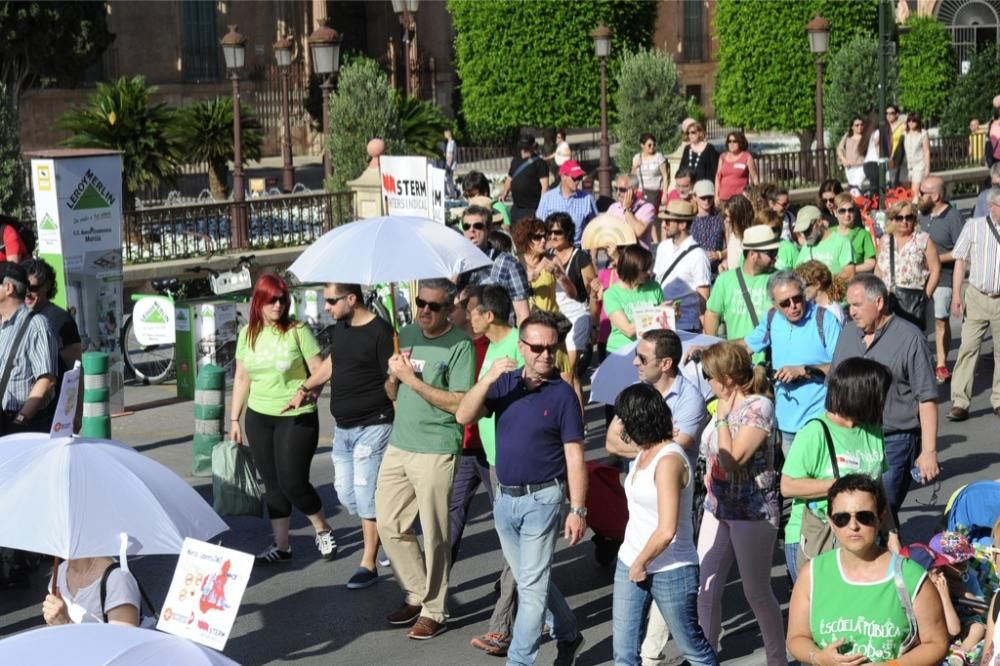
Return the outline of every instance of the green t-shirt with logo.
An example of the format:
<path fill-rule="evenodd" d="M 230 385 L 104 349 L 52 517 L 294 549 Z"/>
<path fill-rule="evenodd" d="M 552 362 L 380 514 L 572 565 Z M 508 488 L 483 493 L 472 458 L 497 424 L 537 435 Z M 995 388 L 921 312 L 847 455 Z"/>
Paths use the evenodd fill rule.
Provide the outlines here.
<path fill-rule="evenodd" d="M 848 428 L 835 424 L 824 414 L 819 417 L 828 426 L 836 455 L 841 476 L 851 473 L 864 473 L 877 481 L 887 469 L 884 453 L 882 429 L 877 426 L 858 425 Z M 806 423 L 797 434 L 784 463 L 782 474 L 791 478 L 834 479 L 829 453 L 822 425 L 815 419 Z M 793 498 L 790 515 L 785 530 L 785 543 L 795 543 L 799 542 L 803 511 L 807 506 L 819 517 L 826 519 L 827 503 L 825 499 L 807 499 Z"/>
<path fill-rule="evenodd" d="M 778 250 L 778 255 L 775 262 L 775 270 L 791 270 L 795 265 L 799 251 L 796 245 L 785 239 L 781 239 Z"/>
<path fill-rule="evenodd" d="M 829 237 L 821 241 L 815 246 L 803 246 L 800 250 L 795 266 L 797 266 L 810 260 L 816 260 L 826 265 L 834 276 L 838 275 L 845 267 L 854 263 L 854 256 L 851 242 L 845 237 L 837 233 L 832 233 Z"/>
<path fill-rule="evenodd" d="M 658 305 L 664 301 L 662 286 L 654 280 L 649 280 L 634 289 L 627 289 L 622 282 L 617 282 L 609 287 L 604 293 L 604 310 L 608 316 L 617 311 L 623 311 L 630 322 L 634 322 L 633 305 Z M 619 348 L 633 342 L 635 338 L 629 338 L 612 323 L 612 329 L 607 342 L 607 352 L 613 352 Z"/>
<path fill-rule="evenodd" d="M 469 336 L 455 326 L 437 338 L 427 338 L 417 325 L 408 325 L 399 332 L 400 351 L 410 351 L 410 360 L 418 378 L 432 387 L 452 392 L 466 392 L 473 384 L 475 361 L 474 347 Z M 463 427 L 456 422 L 454 415 L 431 405 L 409 387 L 401 383 L 398 388 L 395 417 L 389 443 L 403 450 L 418 453 L 449 454 L 455 455 L 460 452 L 463 436 Z"/>
<path fill-rule="evenodd" d="M 273 416 L 282 415 L 281 411 L 292 398 L 307 377 L 307 368 L 305 360 L 320 353 L 320 348 L 308 327 L 298 326 L 283 333 L 273 326 L 264 326 L 257 337 L 254 347 L 250 348 L 247 338 L 248 326 L 244 326 L 238 336 L 236 358 L 241 361 L 250 381 L 250 386 L 247 407 L 258 413 Z M 316 404 L 307 404 L 289 411 L 283 415 L 292 416 L 316 411 Z"/>
<path fill-rule="evenodd" d="M 853 255 L 853 264 L 858 265 L 876 256 L 876 249 L 870 233 L 863 227 L 851 227 L 846 234 L 846 238 L 850 241 Z"/>
<path fill-rule="evenodd" d="M 767 290 L 767 282 L 771 273 L 763 273 L 753 276 L 746 275 L 741 267 L 721 273 L 712 287 L 706 308 L 717 314 L 725 324 L 726 336 L 728 340 L 743 339 L 755 328 L 738 280 L 737 272 L 742 273 L 759 322 L 764 321 L 771 306 L 771 302 Z M 759 352 L 753 355 L 753 363 L 763 362 L 764 352 Z"/>
<path fill-rule="evenodd" d="M 841 638 L 845 641 L 840 651 L 844 654 L 863 654 L 867 663 L 885 663 L 898 658 L 909 633 L 909 622 L 895 583 L 891 558 L 884 578 L 877 582 L 855 583 L 845 580 L 839 560 L 841 549 L 835 548 L 812 560 L 809 618 L 812 637 L 820 651 Z M 904 585 L 912 603 L 927 574 L 923 567 L 910 559 L 901 559 L 901 572 Z"/>
<path fill-rule="evenodd" d="M 512 328 L 509 334 L 499 342 L 490 342 L 477 380 L 486 375 L 494 362 L 505 357 L 513 358 L 517 362 L 519 367 L 524 366 L 524 360 L 519 350 L 518 342 L 519 338 L 519 332 L 517 328 Z M 478 423 L 480 439 L 489 465 L 495 465 L 495 414 L 481 418 Z"/>

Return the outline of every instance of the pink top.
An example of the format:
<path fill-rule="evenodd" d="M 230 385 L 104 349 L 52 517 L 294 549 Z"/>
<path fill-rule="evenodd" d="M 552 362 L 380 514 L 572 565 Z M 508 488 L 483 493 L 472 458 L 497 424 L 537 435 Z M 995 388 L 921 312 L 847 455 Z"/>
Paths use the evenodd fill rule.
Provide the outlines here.
<path fill-rule="evenodd" d="M 610 335 L 611 329 L 611 324 L 602 304 L 599 316 L 598 343 L 606 343 Z M 597 278 L 605 291 L 613 284 L 619 281 L 616 271 L 613 267 L 607 267 L 599 270 Z"/>
<path fill-rule="evenodd" d="M 642 236 L 638 238 L 639 243 L 646 249 L 650 248 L 652 241 L 652 222 L 656 219 L 657 211 L 655 205 L 640 198 L 635 198 L 631 206 L 631 211 L 638 220 L 648 225 Z M 623 219 L 625 218 L 625 211 L 620 202 L 617 201 L 608 208 L 607 212 L 609 215 Z"/>
<path fill-rule="evenodd" d="M 717 176 L 719 181 L 718 196 L 720 200 L 725 201 L 734 196 L 742 193 L 749 184 L 750 174 L 748 163 L 750 156 L 750 151 L 743 151 L 732 162 L 728 158 L 728 154 L 720 158 Z"/>
<path fill-rule="evenodd" d="M 989 138 L 993 148 L 993 158 L 1000 160 L 1000 122 L 995 121 L 991 121 L 989 128 Z"/>

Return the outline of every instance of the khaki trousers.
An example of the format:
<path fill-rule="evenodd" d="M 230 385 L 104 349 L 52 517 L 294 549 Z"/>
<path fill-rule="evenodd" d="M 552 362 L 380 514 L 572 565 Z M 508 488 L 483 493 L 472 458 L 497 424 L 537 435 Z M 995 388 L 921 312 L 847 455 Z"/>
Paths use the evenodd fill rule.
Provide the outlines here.
<path fill-rule="evenodd" d="M 961 331 L 961 341 L 951 382 L 951 398 L 953 406 L 968 409 L 971 402 L 974 375 L 980 354 L 981 344 L 988 329 L 992 330 L 994 364 L 992 388 L 990 399 L 991 406 L 995 409 L 1000 407 L 1000 298 L 991 298 L 969 285 L 965 292 L 965 318 Z"/>
<path fill-rule="evenodd" d="M 406 595 L 406 604 L 423 606 L 421 615 L 442 623 L 447 620 L 446 600 L 450 562 L 449 505 L 457 461 L 457 455 L 417 453 L 402 450 L 390 444 L 382 460 L 375 497 L 377 526 L 384 550 L 391 562 L 395 576 Z M 411 529 L 419 514 L 424 543 L 423 553 Z"/>

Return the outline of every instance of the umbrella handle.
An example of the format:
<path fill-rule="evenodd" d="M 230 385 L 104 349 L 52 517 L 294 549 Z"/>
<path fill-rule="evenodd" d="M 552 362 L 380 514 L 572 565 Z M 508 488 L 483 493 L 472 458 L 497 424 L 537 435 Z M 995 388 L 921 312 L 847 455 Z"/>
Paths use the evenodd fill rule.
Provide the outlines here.
<path fill-rule="evenodd" d="M 54 556 L 53 561 L 53 568 L 51 584 L 51 593 L 53 596 L 60 597 L 57 584 L 58 575 L 58 571 L 60 564 L 60 558 Z"/>
<path fill-rule="evenodd" d="M 400 348 L 397 323 L 398 314 L 396 306 L 395 294 L 396 286 L 396 282 L 389 282 L 389 300 L 391 309 L 390 320 L 393 330 L 393 354 L 400 354 Z"/>

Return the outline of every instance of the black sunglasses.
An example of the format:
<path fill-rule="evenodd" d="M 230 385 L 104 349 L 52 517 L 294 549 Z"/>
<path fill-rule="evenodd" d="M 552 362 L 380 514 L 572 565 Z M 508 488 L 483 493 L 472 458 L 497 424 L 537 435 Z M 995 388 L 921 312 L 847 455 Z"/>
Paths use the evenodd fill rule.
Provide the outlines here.
<path fill-rule="evenodd" d="M 558 344 L 549 345 L 535 344 L 528 343 L 527 341 L 519 340 L 530 349 L 533 354 L 539 355 L 547 351 L 550 355 L 554 355 L 558 349 Z"/>
<path fill-rule="evenodd" d="M 533 234 L 531 235 L 531 239 L 536 241 L 540 240 L 544 240 L 546 238 L 546 234 L 542 233 L 536 233 L 538 234 Z"/>
<path fill-rule="evenodd" d="M 636 352 L 636 357 L 640 362 L 640 364 L 645 365 L 650 359 L 644 355 L 638 352 Z"/>
<path fill-rule="evenodd" d="M 822 201 L 826 204 L 829 204 L 834 202 L 835 198 L 835 196 L 830 196 L 832 197 L 822 197 Z"/>
<path fill-rule="evenodd" d="M 39 284 L 31 285 L 30 283 L 27 287 L 27 291 L 30 293 L 36 293 L 41 290 L 43 285 Z"/>
<path fill-rule="evenodd" d="M 268 304 L 272 304 L 280 302 L 284 303 L 286 299 L 285 298 L 285 297 L 281 295 L 277 295 L 268 301 Z"/>
<path fill-rule="evenodd" d="M 703 201 L 714 201 L 714 196 L 712 195 L 706 195 L 704 196 L 699 196 L 698 198 Z"/>
<path fill-rule="evenodd" d="M 852 213 L 857 209 L 854 207 L 841 207 L 843 208 L 838 208 L 837 211 L 840 214 L 847 214 Z"/>
<path fill-rule="evenodd" d="M 708 373 L 703 366 L 702 370 L 702 374 L 703 378 L 707 381 L 710 381 L 712 378 Z"/>
<path fill-rule="evenodd" d="M 783 308 L 787 308 L 794 304 L 800 304 L 804 302 L 804 297 L 801 293 L 783 300 L 778 303 L 779 307 Z"/>
<path fill-rule="evenodd" d="M 336 306 L 339 302 L 347 297 L 347 295 L 344 295 L 331 298 L 325 298 L 326 303 L 331 306 Z"/>
<path fill-rule="evenodd" d="M 628 187 L 621 188 L 623 187 L 616 187 L 615 190 L 619 193 L 627 193 L 632 189 Z"/>
<path fill-rule="evenodd" d="M 418 297 L 414 300 L 419 311 L 427 307 L 432 312 L 436 313 L 440 312 L 443 308 L 447 307 L 447 303 L 429 302 Z"/>
<path fill-rule="evenodd" d="M 766 256 L 773 260 L 777 258 L 778 254 L 778 249 L 771 249 L 769 250 L 758 250 L 757 252 Z"/>
<path fill-rule="evenodd" d="M 877 521 L 877 516 L 874 511 L 866 510 L 855 512 L 839 512 L 830 514 L 829 517 L 832 524 L 838 528 L 845 528 L 849 523 L 852 516 L 862 525 L 868 527 L 873 527 Z"/>
<path fill-rule="evenodd" d="M 558 228 L 551 228 L 546 232 L 550 236 L 563 236 L 566 232 L 562 229 Z"/>
<path fill-rule="evenodd" d="M 900 221 L 904 222 L 915 223 L 917 219 L 917 216 L 913 214 L 906 215 L 898 215 L 893 218 L 896 221 Z"/>
<path fill-rule="evenodd" d="M 486 226 L 485 222 L 477 222 L 470 224 L 462 222 L 461 226 L 464 231 L 468 231 L 472 229 L 479 231 L 485 230 Z"/>

